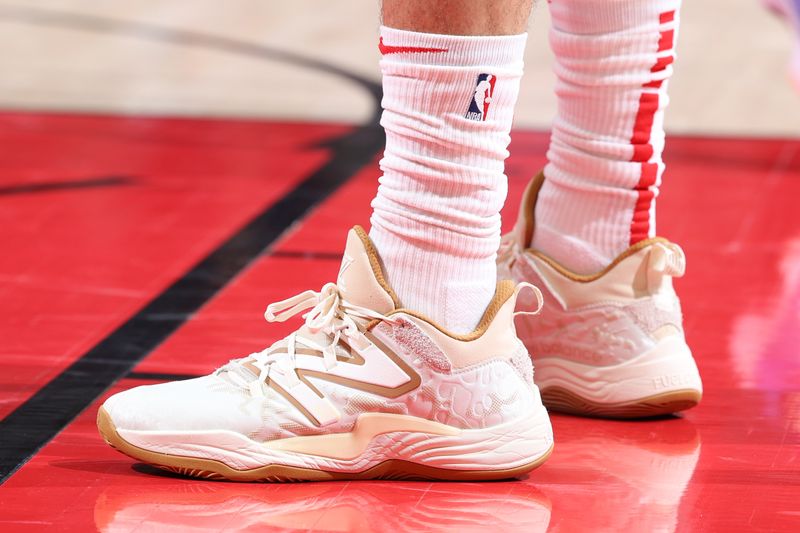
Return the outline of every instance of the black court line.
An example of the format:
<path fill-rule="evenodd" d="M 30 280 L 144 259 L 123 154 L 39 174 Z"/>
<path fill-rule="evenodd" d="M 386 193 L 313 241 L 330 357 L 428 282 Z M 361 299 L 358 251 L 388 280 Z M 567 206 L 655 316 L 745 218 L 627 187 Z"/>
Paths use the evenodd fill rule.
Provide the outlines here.
<path fill-rule="evenodd" d="M 84 189 L 112 187 L 134 184 L 134 179 L 130 177 L 124 177 L 110 176 L 104 177 L 79 180 L 31 183 L 23 183 L 15 185 L 0 187 L 0 196 L 37 193 L 66 190 Z"/>
<path fill-rule="evenodd" d="M 317 69 L 358 84 L 372 96 L 374 113 L 367 123 L 342 136 L 324 143 L 332 152 L 331 159 L 202 260 L 132 317 L 43 387 L 0 422 L 0 485 L 4 482 L 115 382 L 130 372 L 135 365 L 165 340 L 254 259 L 270 247 L 288 229 L 378 155 L 384 144 L 383 130 L 379 127 L 381 89 L 379 84 L 316 60 L 246 42 L 166 28 L 67 13 L 21 8 L 0 8 L 0 17 L 91 32 L 121 33 L 145 39 L 199 46 Z"/>

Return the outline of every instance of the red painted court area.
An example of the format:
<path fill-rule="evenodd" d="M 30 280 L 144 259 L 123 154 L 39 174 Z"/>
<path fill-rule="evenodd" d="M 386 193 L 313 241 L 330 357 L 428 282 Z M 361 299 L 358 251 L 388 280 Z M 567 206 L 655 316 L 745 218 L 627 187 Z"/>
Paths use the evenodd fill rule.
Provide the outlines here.
<path fill-rule="evenodd" d="M 667 145 L 665 185 L 659 203 L 659 234 L 681 243 L 688 255 L 688 274 L 677 285 L 683 300 L 687 333 L 706 385 L 703 404 L 681 416 L 645 421 L 617 422 L 553 415 L 556 447 L 550 460 L 526 479 L 492 483 L 342 482 L 271 485 L 196 481 L 166 474 L 128 459 L 104 444 L 93 425 L 97 407 L 111 393 L 146 382 L 208 372 L 231 358 L 255 351 L 288 333 L 296 324 L 267 325 L 260 316 L 266 304 L 321 285 L 335 276 L 346 231 L 352 224 L 367 224 L 378 175 L 377 156 L 357 143 L 343 149 L 330 142 L 352 133 L 351 127 L 333 125 L 48 115 L 0 114 L 0 331 L 0 448 L 7 473 L 22 464 L 0 487 L 0 531 L 248 531 L 548 531 L 800 531 L 800 210 L 800 141 L 671 137 Z M 547 134 L 517 131 L 513 139 L 506 227 L 513 224 L 522 187 L 544 162 Z M 95 357 L 85 367 L 75 365 L 112 338 L 128 358 Z M 348 149 L 374 163 L 346 166 Z M 63 398 L 63 404 L 41 407 L 41 398 Z M 62 421 L 67 405 L 86 407 Z M 258 241 L 264 233 L 247 228 L 267 228 L 276 238 Z M 42 436 L 41 449 L 20 431 Z M 104 379 L 112 387 L 95 400 L 90 390 L 104 390 Z M 147 307 L 166 293 L 171 303 Z M 118 333 L 134 320 L 134 334 Z M 28 449 L 33 458 L 13 462 Z M 225 245 L 226 255 L 207 258 Z M 329 181 L 339 169 L 341 184 Z"/>

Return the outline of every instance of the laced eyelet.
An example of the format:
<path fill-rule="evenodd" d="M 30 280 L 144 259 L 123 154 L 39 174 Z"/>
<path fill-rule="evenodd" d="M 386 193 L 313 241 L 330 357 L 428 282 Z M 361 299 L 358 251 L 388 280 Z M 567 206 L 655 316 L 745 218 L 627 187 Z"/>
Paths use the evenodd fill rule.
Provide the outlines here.
<path fill-rule="evenodd" d="M 270 370 L 274 365 L 288 380 L 291 388 L 303 382 L 297 377 L 298 360 L 308 356 L 297 354 L 297 346 L 300 345 L 323 354 L 325 371 L 331 371 L 338 363 L 337 350 L 341 337 L 345 337 L 353 348 L 362 349 L 369 345 L 361 330 L 361 326 L 374 320 L 385 321 L 396 325 L 399 321 L 367 308 L 352 304 L 345 300 L 338 286 L 333 283 L 328 283 L 318 292 L 306 291 L 288 299 L 268 305 L 265 316 L 268 322 L 282 322 L 302 312 L 306 330 L 313 335 L 322 333 L 329 337 L 330 342 L 324 346 L 314 339 L 303 336 L 303 330 L 296 331 L 263 351 L 251 354 L 247 359 L 262 370 L 256 382 L 263 383 L 268 379 Z M 257 394 L 260 389 L 251 384 L 251 393 Z"/>

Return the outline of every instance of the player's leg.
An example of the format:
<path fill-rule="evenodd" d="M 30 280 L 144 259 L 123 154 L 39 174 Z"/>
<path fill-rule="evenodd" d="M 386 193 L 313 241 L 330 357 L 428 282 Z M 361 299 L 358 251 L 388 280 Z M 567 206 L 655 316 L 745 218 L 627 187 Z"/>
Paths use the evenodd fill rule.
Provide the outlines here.
<path fill-rule="evenodd" d="M 663 115 L 668 102 L 667 87 L 672 70 L 679 17 L 680 0 L 554 0 L 549 4 L 552 16 L 551 44 L 556 57 L 558 112 L 554 122 L 547 166 L 528 188 L 516 230 L 506 241 L 503 272 L 547 287 L 549 295 L 542 320 L 524 320 L 519 332 L 534 355 L 538 382 L 551 406 L 579 412 L 615 416 L 638 416 L 684 409 L 698 403 L 702 389 L 697 370 L 683 335 L 680 306 L 672 287 L 672 278 L 683 274 L 684 260 L 681 248 L 655 236 L 655 204 L 664 167 L 661 155 L 664 145 Z"/>
<path fill-rule="evenodd" d="M 489 2 L 467 0 L 429 1 L 388 0 L 384 2 L 381 34 L 384 110 L 382 121 L 387 137 L 379 190 L 374 202 L 370 234 L 383 258 L 389 279 L 403 305 L 421 312 L 452 330 L 463 334 L 475 328 L 495 290 L 496 276 L 495 256 L 500 238 L 500 210 L 505 200 L 507 188 L 504 167 L 513 112 L 518 95 L 526 36 L 524 30 L 532 1 L 512 0 Z"/>
<path fill-rule="evenodd" d="M 668 102 L 667 87 L 673 67 L 679 0 L 555 0 L 551 5 L 552 21 L 551 42 L 556 58 L 558 111 L 554 124 L 543 186 L 536 207 L 537 230 L 532 245 L 581 275 L 600 271 L 631 245 L 655 235 L 655 203 L 664 167 L 661 155 L 664 144 L 663 115 Z"/>
<path fill-rule="evenodd" d="M 552 449 L 552 429 L 532 377 L 531 360 L 513 328 L 516 298 L 522 286 L 496 281 L 495 253 L 499 242 L 499 212 L 507 192 L 503 166 L 522 69 L 523 29 L 530 8 L 529 1 L 416 1 L 386 2 L 380 41 L 387 143 L 370 236 L 357 226 L 349 232 L 337 283 L 326 284 L 320 292 L 308 291 L 267 308 L 267 320 L 282 321 L 304 312 L 305 326 L 271 347 L 230 363 L 205 378 L 133 389 L 110 397 L 98 414 L 98 425 L 107 441 L 132 457 L 191 475 L 246 480 L 397 478 L 490 479 L 522 474 L 541 464 Z"/>

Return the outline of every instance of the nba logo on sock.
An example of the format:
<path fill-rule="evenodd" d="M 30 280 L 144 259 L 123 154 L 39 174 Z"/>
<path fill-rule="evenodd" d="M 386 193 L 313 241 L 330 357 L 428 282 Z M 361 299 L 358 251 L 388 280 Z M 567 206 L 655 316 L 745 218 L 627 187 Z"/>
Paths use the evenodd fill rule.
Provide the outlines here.
<path fill-rule="evenodd" d="M 475 89 L 467 112 L 464 118 L 477 121 L 485 121 L 492 99 L 496 80 L 496 76 L 489 74 L 479 74 L 477 78 Z"/>

